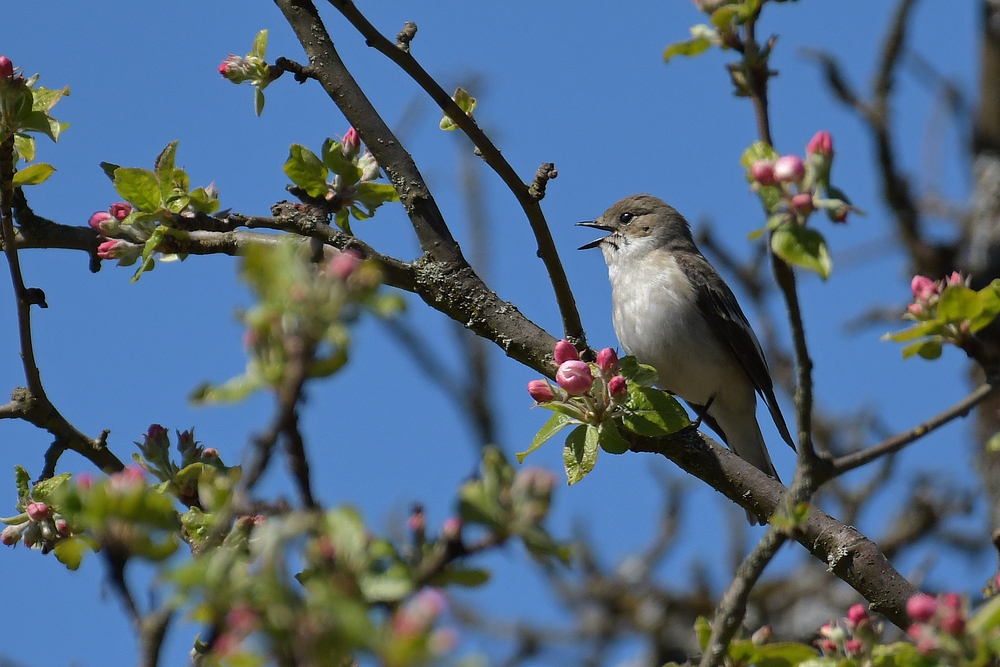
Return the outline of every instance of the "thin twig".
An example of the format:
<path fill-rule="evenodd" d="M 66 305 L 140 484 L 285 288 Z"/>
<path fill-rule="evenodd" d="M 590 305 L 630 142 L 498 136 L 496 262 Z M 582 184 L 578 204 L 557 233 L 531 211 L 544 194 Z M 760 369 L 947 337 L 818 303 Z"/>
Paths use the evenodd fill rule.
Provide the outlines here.
<path fill-rule="evenodd" d="M 737 570 L 732 583 L 720 601 L 706 652 L 702 656 L 699 667 L 715 667 L 720 664 L 727 647 L 738 629 L 746 612 L 746 605 L 751 591 L 765 568 L 770 562 L 787 539 L 785 533 L 773 527 L 769 527 L 766 533 L 751 553 L 746 557 Z"/>
<path fill-rule="evenodd" d="M 998 389 L 994 383 L 986 382 L 953 406 L 915 427 L 891 437 L 872 447 L 838 458 L 833 462 L 831 476 L 837 476 L 862 466 L 890 453 L 896 452 L 942 426 L 959 417 L 964 417 L 981 402 L 992 395 Z"/>
<path fill-rule="evenodd" d="M 539 202 L 544 194 L 544 189 L 528 187 L 471 116 L 465 113 L 447 93 L 423 68 L 409 52 L 400 48 L 377 30 L 350 0 L 329 0 L 361 34 L 369 46 L 374 48 L 394 62 L 420 86 L 473 142 L 482 158 L 497 174 L 514 195 L 528 219 L 536 240 L 538 255 L 544 263 L 554 290 L 567 339 L 582 349 L 586 347 L 585 334 L 570 286 Z M 549 168 L 545 180 L 552 178 L 555 171 Z"/>

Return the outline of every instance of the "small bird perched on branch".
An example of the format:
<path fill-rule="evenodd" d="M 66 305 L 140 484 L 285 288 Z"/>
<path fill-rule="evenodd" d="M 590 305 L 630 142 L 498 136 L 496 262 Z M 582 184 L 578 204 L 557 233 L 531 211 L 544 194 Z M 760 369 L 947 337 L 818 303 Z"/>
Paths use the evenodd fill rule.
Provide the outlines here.
<path fill-rule="evenodd" d="M 794 444 L 777 402 L 767 364 L 759 342 L 730 288 L 696 247 L 687 220 L 664 201 L 647 194 L 637 194 L 618 201 L 597 220 L 577 224 L 610 232 L 607 236 L 582 246 L 581 250 L 600 247 L 606 261 L 612 287 L 613 325 L 624 351 L 658 370 L 659 387 L 684 399 L 739 457 L 778 480 L 756 418 L 756 393 L 762 396 L 782 438 L 794 449 Z M 747 511 L 751 524 L 757 523 L 757 517 Z"/>

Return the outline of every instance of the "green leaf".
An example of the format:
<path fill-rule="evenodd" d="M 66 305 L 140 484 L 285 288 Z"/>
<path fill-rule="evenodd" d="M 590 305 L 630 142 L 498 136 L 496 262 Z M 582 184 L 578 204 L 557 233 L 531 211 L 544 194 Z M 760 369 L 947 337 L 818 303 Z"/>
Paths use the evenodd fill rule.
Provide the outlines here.
<path fill-rule="evenodd" d="M 818 654 L 814 649 L 804 644 L 792 642 L 777 642 L 755 647 L 752 663 L 758 667 L 792 667 L 810 659 L 816 658 Z"/>
<path fill-rule="evenodd" d="M 268 29 L 264 29 L 259 31 L 255 37 L 251 53 L 262 60 L 265 60 L 268 37 Z"/>
<path fill-rule="evenodd" d="M 938 321 L 945 324 L 950 323 L 957 323 L 975 318 L 983 309 L 982 299 L 977 292 L 963 285 L 951 285 L 944 289 L 938 305 Z"/>
<path fill-rule="evenodd" d="M 169 143 L 161 152 L 154 162 L 154 169 L 157 176 L 162 180 L 174 170 L 175 164 L 175 158 L 177 147 L 180 142 L 176 140 Z"/>
<path fill-rule="evenodd" d="M 37 111 L 46 112 L 53 108 L 63 96 L 69 96 L 69 86 L 59 90 L 53 90 L 41 87 L 36 88 L 32 90 L 32 110 Z"/>
<path fill-rule="evenodd" d="M 392 567 L 387 572 L 375 574 L 367 573 L 361 575 L 358 582 L 365 600 L 369 602 L 383 602 L 390 603 L 400 601 L 413 591 L 414 583 L 408 569 L 403 567 Z"/>
<path fill-rule="evenodd" d="M 615 423 L 609 420 L 601 423 L 598 429 L 600 447 L 610 454 L 622 454 L 629 450 L 629 445 L 622 437 Z"/>
<path fill-rule="evenodd" d="M 132 204 L 141 211 L 151 212 L 161 207 L 162 202 L 159 181 L 155 173 L 146 169 L 122 167 L 114 170 L 114 186 L 119 195 L 124 199 Z"/>
<path fill-rule="evenodd" d="M 230 403 L 239 402 L 255 391 L 264 387 L 265 384 L 260 376 L 242 375 L 227 381 L 221 385 L 215 386 L 205 383 L 194 389 L 189 399 L 192 403 L 199 404 Z"/>
<path fill-rule="evenodd" d="M 906 342 L 918 339 L 926 336 L 940 334 L 943 329 L 943 325 L 939 322 L 932 320 L 928 320 L 898 332 L 888 333 L 883 336 L 883 340 L 890 340 L 896 342 Z"/>
<path fill-rule="evenodd" d="M 329 190 L 326 182 L 329 172 L 327 168 L 315 154 L 307 148 L 298 144 L 293 144 L 290 148 L 290 155 L 283 168 L 284 172 L 296 185 L 304 190 L 312 197 L 321 197 Z"/>
<path fill-rule="evenodd" d="M 340 176 L 346 185 L 353 185 L 359 181 L 361 176 L 361 171 L 353 161 L 344 156 L 342 144 L 329 138 L 324 141 L 321 149 L 322 161 L 332 172 Z"/>
<path fill-rule="evenodd" d="M 54 167 L 46 163 L 36 163 L 16 172 L 13 178 L 13 187 L 20 187 L 40 184 L 46 180 L 56 171 Z"/>
<path fill-rule="evenodd" d="M 914 343 L 903 348 L 902 353 L 904 360 L 915 355 L 918 355 L 927 360 L 934 360 L 941 356 L 942 352 L 942 343 L 940 339 L 936 337 L 934 338 Z"/>
<path fill-rule="evenodd" d="M 32 162 L 35 158 L 35 142 L 32 137 L 19 133 L 14 136 L 14 143 L 18 157 L 26 162 Z"/>
<path fill-rule="evenodd" d="M 598 447 L 598 431 L 596 427 L 585 425 L 580 425 L 567 437 L 563 455 L 566 474 L 570 485 L 577 483 L 585 477 L 593 468 L 596 462 Z"/>
<path fill-rule="evenodd" d="M 114 183 L 115 177 L 115 171 L 120 168 L 120 165 L 115 164 L 108 162 L 100 162 L 99 164 L 102 169 L 109 179 Z"/>
<path fill-rule="evenodd" d="M 378 208 L 382 204 L 388 202 L 395 202 L 399 200 L 398 193 L 391 184 L 385 183 L 363 182 L 356 185 L 356 192 L 357 200 L 371 210 Z"/>
<path fill-rule="evenodd" d="M 978 292 L 980 298 L 981 310 L 979 314 L 970 320 L 969 327 L 971 332 L 975 333 L 981 330 L 990 324 L 1000 313 L 1000 279 L 995 279 L 992 283 Z"/>
<path fill-rule="evenodd" d="M 31 495 L 32 499 L 38 502 L 44 501 L 61 485 L 71 478 L 71 473 L 64 473 L 57 476 L 41 481 L 32 488 Z"/>
<path fill-rule="evenodd" d="M 82 561 L 84 555 L 90 550 L 96 552 L 99 550 L 99 545 L 92 539 L 82 535 L 75 535 L 59 541 L 55 546 L 53 552 L 57 560 L 62 563 L 70 570 L 74 571 L 78 569 Z"/>
<path fill-rule="evenodd" d="M 715 10 L 711 15 L 710 20 L 713 25 L 719 28 L 724 28 L 730 25 L 740 12 L 739 5 L 725 5 Z"/>
<path fill-rule="evenodd" d="M 707 649 L 711 634 L 711 625 L 705 616 L 699 616 L 695 622 L 694 628 L 699 646 L 703 652 Z"/>
<path fill-rule="evenodd" d="M 983 636 L 988 632 L 1000 626 L 1000 595 L 994 597 L 981 607 L 973 617 L 968 620 L 968 630 L 971 636 Z"/>
<path fill-rule="evenodd" d="M 260 117 L 265 105 L 265 97 L 261 87 L 255 87 L 254 92 L 254 107 L 256 116 Z"/>
<path fill-rule="evenodd" d="M 15 466 L 15 483 L 19 499 L 29 497 L 30 481 L 30 475 L 22 466 Z"/>
<path fill-rule="evenodd" d="M 649 436 L 661 436 L 673 433 L 689 425 L 690 421 L 685 411 L 675 399 L 665 392 L 652 388 L 644 387 L 636 383 L 628 383 L 629 396 L 623 423 L 628 429 L 640 435 Z"/>
<path fill-rule="evenodd" d="M 575 421 L 573 418 L 566 414 L 555 412 L 547 421 L 535 435 L 528 449 L 523 452 L 517 453 L 516 456 L 519 463 L 523 463 L 524 459 L 531 453 L 535 451 L 562 429 L 569 424 Z"/>
<path fill-rule="evenodd" d="M 476 98 L 472 98 L 463 88 L 458 87 L 452 98 L 459 107 L 466 115 L 471 116 L 477 104 Z M 446 113 L 439 124 L 440 129 L 450 131 L 458 128 L 457 123 Z"/>
<path fill-rule="evenodd" d="M 481 569 L 460 569 L 453 566 L 449 566 L 431 580 L 428 584 L 435 586 L 456 585 L 466 587 L 476 587 L 487 583 L 490 578 L 491 574 L 489 570 Z"/>
<path fill-rule="evenodd" d="M 754 163 L 763 160 L 776 160 L 779 156 L 777 152 L 767 143 L 762 141 L 756 141 L 745 150 L 740 159 L 740 163 L 747 171 L 747 175 L 748 181 L 753 181 L 752 177 L 750 173 L 751 168 Z"/>
<path fill-rule="evenodd" d="M 638 363 L 635 356 L 630 355 L 622 358 L 619 362 L 619 366 L 618 373 L 629 381 L 647 387 L 652 387 L 658 380 L 658 374 L 655 368 L 651 366 Z"/>
<path fill-rule="evenodd" d="M 797 225 L 787 225 L 772 233 L 771 243 L 773 251 L 780 257 L 790 263 L 795 264 L 816 272 L 824 279 L 828 278 L 832 269 L 832 262 L 823 236 L 815 230 Z"/>
<path fill-rule="evenodd" d="M 678 55 L 689 56 L 695 56 L 705 51 L 713 45 L 713 41 L 705 37 L 696 37 L 691 39 L 673 43 L 667 46 L 663 53 L 663 58 L 665 62 L 669 62 L 671 58 Z"/>
<path fill-rule="evenodd" d="M 22 120 L 19 123 L 21 131 L 31 131 L 40 132 L 50 137 L 53 141 L 57 141 L 62 131 L 68 127 L 68 123 L 62 123 L 51 117 L 44 111 L 32 111 Z"/>

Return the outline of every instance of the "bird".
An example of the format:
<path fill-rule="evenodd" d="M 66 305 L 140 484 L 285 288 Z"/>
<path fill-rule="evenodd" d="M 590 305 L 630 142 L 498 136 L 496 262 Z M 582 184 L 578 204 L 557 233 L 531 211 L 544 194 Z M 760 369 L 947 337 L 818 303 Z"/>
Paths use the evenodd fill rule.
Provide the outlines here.
<path fill-rule="evenodd" d="M 649 194 L 636 194 L 618 201 L 596 220 L 577 223 L 609 234 L 580 247 L 580 251 L 600 247 L 607 265 L 612 291 L 614 330 L 623 349 L 641 363 L 653 366 L 658 374 L 658 387 L 685 400 L 703 421 L 717 433 L 732 451 L 758 469 L 779 481 L 756 418 L 757 394 L 763 398 L 782 439 L 794 450 L 795 446 L 778 404 L 767 364 L 760 343 L 730 288 L 696 246 L 687 219 L 662 200 Z M 757 517 L 747 511 L 751 524 L 758 523 Z"/>

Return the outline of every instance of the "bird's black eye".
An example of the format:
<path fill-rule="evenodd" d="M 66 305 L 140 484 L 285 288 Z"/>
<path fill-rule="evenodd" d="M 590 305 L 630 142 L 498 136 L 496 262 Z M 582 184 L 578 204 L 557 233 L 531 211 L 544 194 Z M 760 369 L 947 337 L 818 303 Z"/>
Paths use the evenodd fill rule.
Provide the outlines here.
<path fill-rule="evenodd" d="M 619 223 L 623 225 L 627 225 L 635 218 L 634 214 L 628 212 L 624 212 L 619 217 Z"/>

